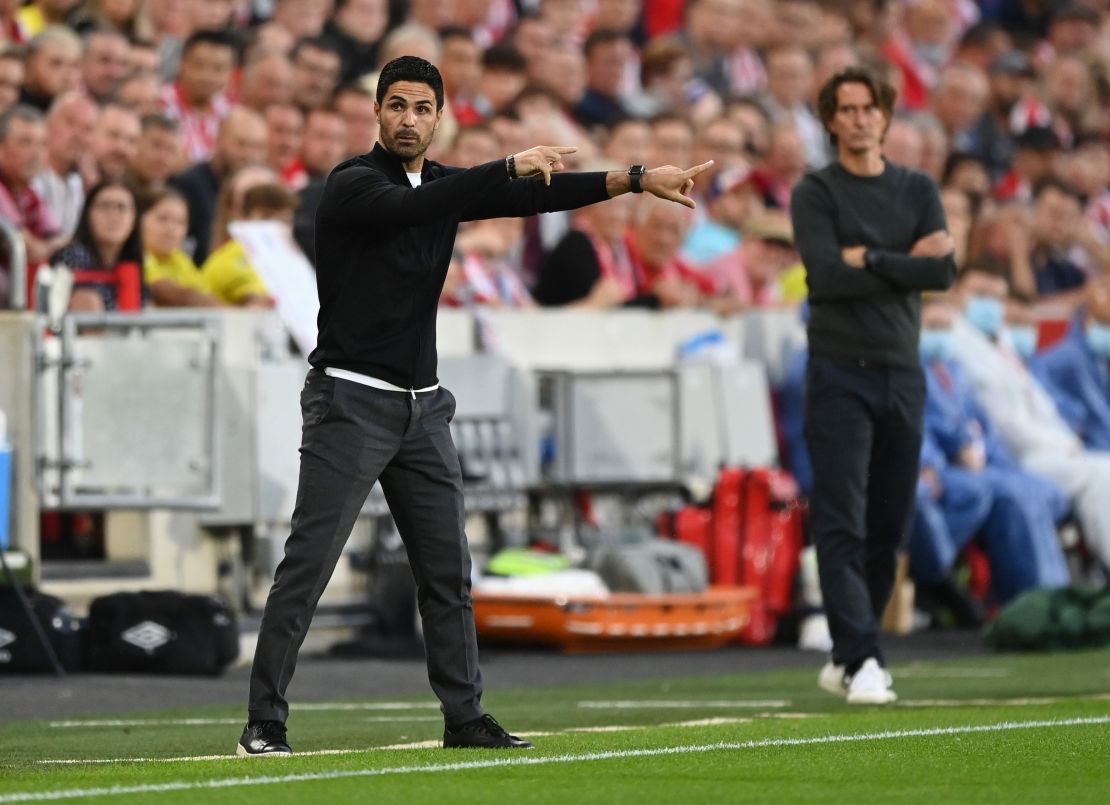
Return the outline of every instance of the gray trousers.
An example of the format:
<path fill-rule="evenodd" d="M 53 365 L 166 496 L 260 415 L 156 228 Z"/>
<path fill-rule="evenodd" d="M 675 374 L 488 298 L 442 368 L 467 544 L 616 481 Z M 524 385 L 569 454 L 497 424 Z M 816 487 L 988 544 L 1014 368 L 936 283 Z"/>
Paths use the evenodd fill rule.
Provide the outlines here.
<path fill-rule="evenodd" d="M 289 707 L 285 695 L 296 666 L 297 656 L 318 603 L 371 488 L 379 479 L 406 549 L 417 586 L 430 683 L 441 704 L 447 726 L 454 727 L 483 715 L 480 699 L 482 691 L 470 587 L 471 561 L 465 537 L 461 465 L 448 427 L 455 410 L 454 397 L 445 389 L 413 395 L 373 388 L 310 370 L 301 395 L 303 422 L 299 484 L 291 532 L 266 603 L 250 680 L 249 719 L 287 721 Z"/>

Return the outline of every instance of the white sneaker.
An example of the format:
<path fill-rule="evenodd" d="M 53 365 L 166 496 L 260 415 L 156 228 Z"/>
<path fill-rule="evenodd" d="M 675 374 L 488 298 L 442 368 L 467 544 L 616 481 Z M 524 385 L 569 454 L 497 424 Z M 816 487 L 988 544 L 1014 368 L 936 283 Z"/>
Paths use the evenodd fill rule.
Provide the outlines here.
<path fill-rule="evenodd" d="M 847 702 L 854 704 L 889 704 L 897 700 L 897 695 L 892 689 L 892 679 L 889 673 L 879 665 L 876 659 L 869 657 L 847 683 Z"/>
<path fill-rule="evenodd" d="M 838 696 L 845 697 L 848 692 L 848 686 L 845 676 L 845 665 L 835 665 L 831 660 L 824 665 L 819 675 L 818 684 L 821 689 Z"/>

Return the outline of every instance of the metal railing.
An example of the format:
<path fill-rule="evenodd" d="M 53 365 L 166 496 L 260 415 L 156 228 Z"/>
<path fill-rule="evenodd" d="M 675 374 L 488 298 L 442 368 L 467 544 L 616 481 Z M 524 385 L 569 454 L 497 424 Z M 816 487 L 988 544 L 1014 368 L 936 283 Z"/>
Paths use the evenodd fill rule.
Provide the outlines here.
<path fill-rule="evenodd" d="M 27 260 L 26 249 L 21 232 L 9 221 L 0 216 L 0 232 L 3 236 L 8 255 L 10 290 L 8 307 L 15 310 L 21 310 L 26 309 L 28 301 L 27 296 Z"/>

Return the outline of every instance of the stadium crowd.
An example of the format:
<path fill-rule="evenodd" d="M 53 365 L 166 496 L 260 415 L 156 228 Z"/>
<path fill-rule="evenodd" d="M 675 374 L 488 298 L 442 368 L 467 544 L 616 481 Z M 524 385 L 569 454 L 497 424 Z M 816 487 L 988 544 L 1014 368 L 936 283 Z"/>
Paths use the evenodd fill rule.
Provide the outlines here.
<path fill-rule="evenodd" d="M 1031 587 L 1063 585 L 1070 578 L 1056 533 L 1060 523 L 1074 522 L 1095 561 L 1110 561 L 1110 219 L 1110 5 L 1103 0 L 182 0 L 0 0 L 0 215 L 21 231 L 29 260 L 107 272 L 78 281 L 71 308 L 108 311 L 125 305 L 111 272 L 121 263 L 141 264 L 145 304 L 172 306 L 273 305 L 268 289 L 228 225 L 239 220 L 282 221 L 311 261 L 315 211 L 330 169 L 374 143 L 376 75 L 397 55 L 419 55 L 441 66 L 448 102 L 430 158 L 467 168 L 540 144 L 577 145 L 570 167 L 591 170 L 715 161 L 696 183 L 697 211 L 633 194 L 574 212 L 464 225 L 441 302 L 445 305 L 707 308 L 725 315 L 759 307 L 794 308 L 804 317 L 806 286 L 788 215 L 792 186 L 834 157 L 815 104 L 824 80 L 849 64 L 869 65 L 898 87 L 898 105 L 883 147 L 890 160 L 921 170 L 939 184 L 961 274 L 955 290 L 926 304 L 922 348 L 929 384 L 927 430 L 911 553 L 913 574 L 924 587 L 951 601 L 953 564 L 969 539 L 981 536 L 1001 601 Z M 808 472 L 800 423 L 803 354 L 780 390 L 788 463 L 805 487 Z M 1046 320 L 1067 331 L 1048 347 Z M 7 273 L 0 269 L 0 299 L 8 299 Z"/>

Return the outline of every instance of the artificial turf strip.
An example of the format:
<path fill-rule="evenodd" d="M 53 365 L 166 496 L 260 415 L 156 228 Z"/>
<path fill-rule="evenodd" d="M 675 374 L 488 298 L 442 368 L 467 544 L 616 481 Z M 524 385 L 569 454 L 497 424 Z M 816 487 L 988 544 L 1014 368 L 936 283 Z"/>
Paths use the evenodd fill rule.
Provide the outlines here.
<path fill-rule="evenodd" d="M 789 672 L 535 691 L 498 691 L 488 704 L 513 731 L 559 731 L 536 740 L 539 749 L 521 756 L 534 759 L 728 743 L 742 746 L 716 751 L 432 772 L 426 771 L 221 788 L 137 793 L 96 798 L 106 802 L 338 802 L 373 797 L 373 802 L 606 802 L 873 802 L 877 801 L 1030 802 L 1066 799 L 1078 802 L 1105 802 L 1110 791 L 1110 726 L 1106 722 L 996 730 L 995 725 L 1110 717 L 1110 652 L 1026 657 L 1000 657 L 892 669 L 905 706 L 855 709 L 816 690 L 812 672 Z M 387 769 L 505 760 L 506 754 L 433 750 L 361 751 L 351 755 L 192 762 L 43 766 L 34 761 L 45 758 L 171 757 L 231 753 L 239 730 L 231 725 L 52 728 L 43 722 L 0 726 L 0 804 L 15 794 L 229 780 L 336 772 L 358 774 Z M 372 722 L 378 711 L 294 712 L 290 736 L 296 750 L 363 748 L 435 738 L 441 729 L 436 721 Z M 696 706 L 661 709 L 591 709 L 579 703 L 620 700 L 721 702 L 770 699 L 789 700 L 789 707 L 755 709 Z M 979 725 L 992 731 L 891 737 L 833 743 L 803 743 L 832 735 L 853 736 Z M 923 700 L 1007 700 L 1047 696 L 1061 698 L 1045 703 L 913 707 L 910 703 Z M 225 709 L 145 714 L 145 718 L 235 718 Z M 741 719 L 714 726 L 666 727 L 657 725 L 710 718 Z M 617 732 L 567 733 L 562 730 L 594 726 L 641 727 Z M 742 745 L 783 739 L 800 741 L 793 745 Z M 435 713 L 423 707 L 408 714 L 423 718 Z"/>

